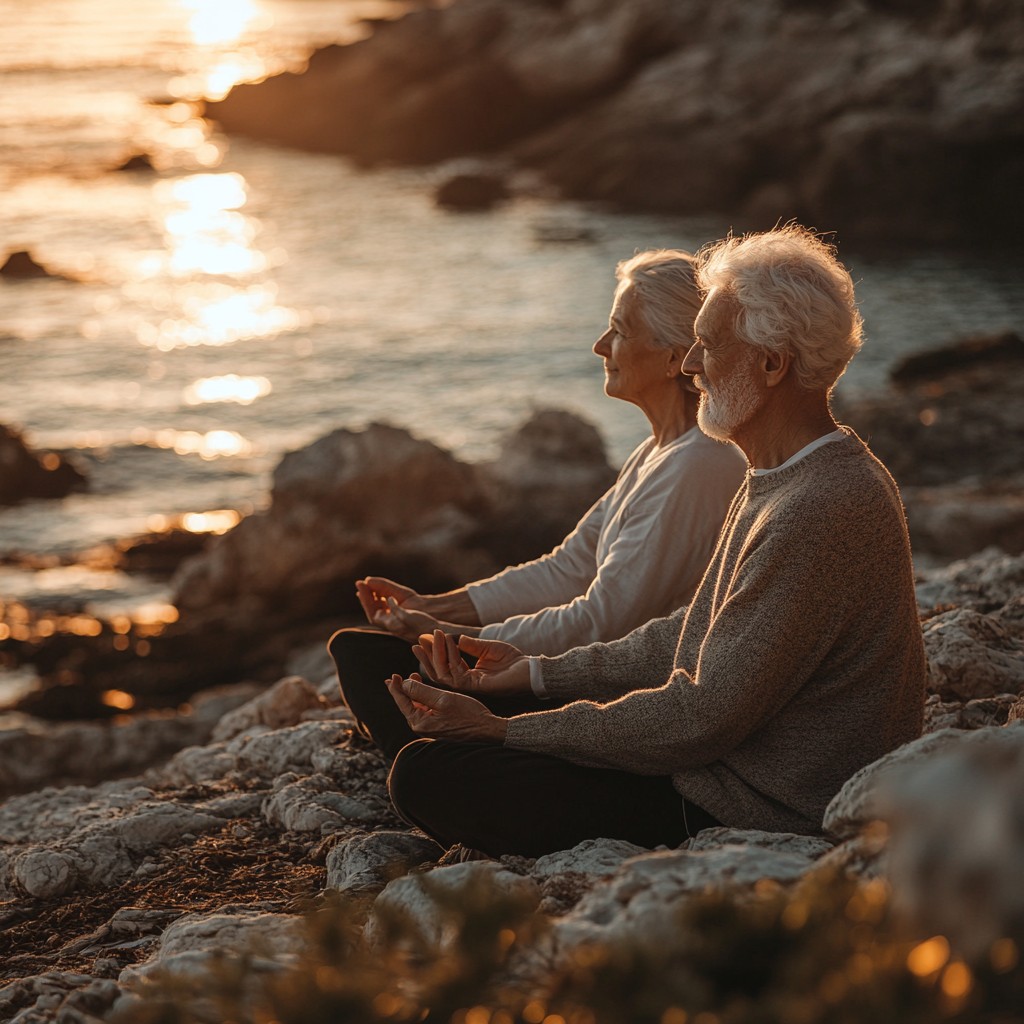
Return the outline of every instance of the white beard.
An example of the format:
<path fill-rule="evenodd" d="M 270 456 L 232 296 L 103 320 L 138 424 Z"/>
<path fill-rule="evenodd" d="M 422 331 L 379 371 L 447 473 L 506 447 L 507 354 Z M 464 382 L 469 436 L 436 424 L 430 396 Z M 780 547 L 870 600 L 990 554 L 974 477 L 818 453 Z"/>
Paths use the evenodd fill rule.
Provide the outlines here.
<path fill-rule="evenodd" d="M 731 441 L 738 430 L 748 422 L 761 406 L 762 398 L 754 381 L 752 371 L 754 358 L 735 369 L 730 377 L 718 385 L 714 391 L 706 390 L 701 392 L 697 416 L 698 426 L 705 434 L 714 439 L 725 442 Z M 705 378 L 702 382 L 707 387 Z"/>

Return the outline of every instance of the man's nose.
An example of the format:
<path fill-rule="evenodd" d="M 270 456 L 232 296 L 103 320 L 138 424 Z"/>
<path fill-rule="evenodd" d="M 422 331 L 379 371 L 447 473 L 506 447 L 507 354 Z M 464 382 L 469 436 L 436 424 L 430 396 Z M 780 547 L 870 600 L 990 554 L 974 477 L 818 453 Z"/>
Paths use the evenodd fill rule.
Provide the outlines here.
<path fill-rule="evenodd" d="M 702 373 L 703 369 L 703 347 L 699 341 L 695 341 L 688 351 L 682 363 L 681 370 L 683 374 L 694 375 Z"/>

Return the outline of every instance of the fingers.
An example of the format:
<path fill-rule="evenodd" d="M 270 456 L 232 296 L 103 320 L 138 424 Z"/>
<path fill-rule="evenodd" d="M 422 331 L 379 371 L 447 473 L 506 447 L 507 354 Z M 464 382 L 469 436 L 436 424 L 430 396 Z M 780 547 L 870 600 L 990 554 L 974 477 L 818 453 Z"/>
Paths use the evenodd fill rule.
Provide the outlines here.
<path fill-rule="evenodd" d="M 357 581 L 355 586 L 358 600 L 366 617 L 369 622 L 374 623 L 379 609 L 375 594 L 365 583 L 365 581 Z"/>
<path fill-rule="evenodd" d="M 408 721 L 415 713 L 415 708 L 412 701 L 405 692 L 402 686 L 403 680 L 402 676 L 398 674 L 394 674 L 390 678 L 385 680 L 385 684 L 399 709 Z"/>
<path fill-rule="evenodd" d="M 485 653 L 490 646 L 496 641 L 485 640 L 478 637 L 463 635 L 458 638 L 458 649 L 467 654 L 474 656 L 479 656 Z"/>
<path fill-rule="evenodd" d="M 419 596 L 412 589 L 386 578 L 373 576 L 367 576 L 362 582 L 377 595 L 381 602 L 388 597 L 393 597 L 402 603 L 409 598 Z"/>
<path fill-rule="evenodd" d="M 389 614 L 394 616 L 404 624 L 410 624 L 412 621 L 412 617 L 398 602 L 394 597 L 388 596 L 384 602 L 384 606 Z"/>

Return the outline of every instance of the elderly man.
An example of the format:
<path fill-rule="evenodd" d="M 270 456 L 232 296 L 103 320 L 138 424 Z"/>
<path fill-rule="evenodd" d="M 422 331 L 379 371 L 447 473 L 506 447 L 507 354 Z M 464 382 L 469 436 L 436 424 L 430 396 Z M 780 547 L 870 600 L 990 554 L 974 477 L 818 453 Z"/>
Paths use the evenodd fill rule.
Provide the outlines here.
<path fill-rule="evenodd" d="M 593 837 L 616 837 L 645 846 L 676 845 L 708 825 L 814 833 L 828 801 L 857 769 L 912 738 L 921 731 L 925 664 L 904 515 L 895 482 L 855 434 L 832 420 L 829 394 L 862 340 L 852 281 L 830 247 L 796 224 L 768 232 L 724 240 L 700 254 L 698 281 L 706 296 L 695 326 L 696 341 L 683 364 L 701 392 L 698 424 L 708 435 L 737 446 L 748 459 L 748 475 L 731 505 L 710 564 L 688 609 L 648 623 L 612 644 L 595 643 L 553 658 L 524 656 L 507 644 L 436 634 L 422 638 L 417 654 L 432 678 L 450 690 L 394 675 L 387 684 L 414 733 L 421 736 L 399 752 L 390 777 L 391 796 L 401 815 L 446 845 L 458 843 L 491 855 L 514 853 L 536 856 Z M 533 692 L 549 709 L 501 718 L 475 697 L 528 695 Z M 460 650 L 478 658 L 472 669 L 460 658 Z"/>

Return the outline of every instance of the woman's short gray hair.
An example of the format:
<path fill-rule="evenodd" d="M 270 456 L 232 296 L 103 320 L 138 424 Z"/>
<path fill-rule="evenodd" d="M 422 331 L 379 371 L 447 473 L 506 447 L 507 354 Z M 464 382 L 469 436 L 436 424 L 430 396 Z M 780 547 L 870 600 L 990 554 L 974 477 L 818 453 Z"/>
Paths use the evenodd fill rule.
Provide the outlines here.
<path fill-rule="evenodd" d="M 651 332 L 653 343 L 675 352 L 686 352 L 693 344 L 693 324 L 702 302 L 695 275 L 696 261 L 693 255 L 683 250 L 653 249 L 640 252 L 617 265 L 616 274 L 619 284 L 617 292 L 620 296 L 628 289 L 636 304 L 635 308 Z"/>
<path fill-rule="evenodd" d="M 854 285 L 849 273 L 837 257 L 836 248 L 806 228 L 792 223 L 766 232 L 728 237 L 701 249 L 697 255 L 697 283 L 704 294 L 716 287 L 734 298 L 737 309 L 734 328 L 737 339 L 759 348 L 790 353 L 799 383 L 808 390 L 831 390 L 862 343 L 862 320 L 854 299 Z"/>

